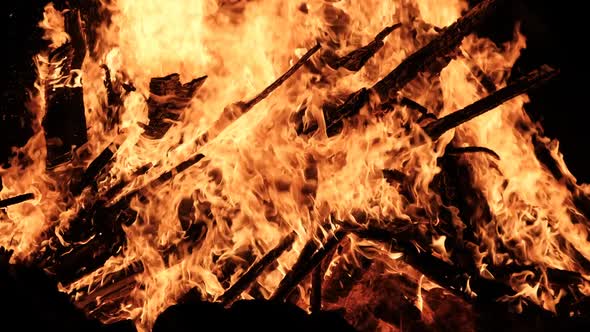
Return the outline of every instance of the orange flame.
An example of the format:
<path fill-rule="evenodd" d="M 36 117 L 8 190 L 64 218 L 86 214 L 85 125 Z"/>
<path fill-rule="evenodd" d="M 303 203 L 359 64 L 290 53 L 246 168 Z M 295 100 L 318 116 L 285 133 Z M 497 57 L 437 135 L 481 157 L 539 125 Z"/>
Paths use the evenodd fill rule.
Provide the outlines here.
<path fill-rule="evenodd" d="M 84 148 L 95 158 L 113 140 L 119 144 L 107 177 L 101 178 L 101 192 L 123 179 L 130 180 L 129 188 L 138 188 L 195 153 L 197 139 L 215 125 L 229 105 L 252 97 L 287 69 L 319 40 L 323 52 L 271 95 L 198 150 L 206 156 L 204 161 L 173 178 L 169 183 L 132 200 L 131 207 L 139 213 L 133 225 L 123 227 L 128 241 L 119 254 L 110 258 L 103 267 L 62 288 L 63 292 L 89 291 L 103 285 L 108 274 L 135 262 L 141 262 L 144 270 L 136 275 L 133 289 L 106 320 L 133 318 L 141 329 L 149 329 L 159 313 L 195 286 L 206 300 L 215 300 L 257 259 L 294 231 L 298 236 L 292 248 L 278 259 L 278 267 L 257 278 L 258 291 L 268 298 L 318 228 L 334 229 L 336 219 L 362 224 L 367 220 L 379 220 L 384 228 L 390 226 L 385 220 L 416 221 L 418 209 L 434 217 L 441 198 L 429 187 L 440 170 L 437 160 L 454 137 L 453 144 L 484 146 L 493 150 L 502 158 L 491 167 L 487 157 L 476 154 L 462 157 L 473 167 L 472 185 L 482 191 L 493 217 L 488 221 L 473 220 L 479 241 L 474 252 L 482 278 L 494 278 L 488 268 L 503 264 L 536 265 L 540 273 L 514 273 L 509 282 L 517 294 L 505 300 L 528 299 L 553 312 L 564 292 L 551 288 L 546 269 L 579 271 L 585 279 L 579 291 L 590 295 L 589 274 L 574 260 L 574 250 L 589 260 L 588 229 L 571 218 L 578 213 L 567 185 L 555 179 L 537 159 L 531 139 L 540 132 L 522 108 L 528 97 L 518 97 L 432 142 L 420 127 L 415 112 L 405 107 L 377 118 L 370 109 L 380 101 L 372 100 L 355 119 L 346 124 L 341 134 L 328 138 L 323 132 L 310 137 L 298 136 L 291 122 L 293 112 L 306 108 L 306 120 L 322 118 L 322 106 L 342 96 L 375 83 L 437 33 L 435 29 L 451 25 L 468 5 L 462 0 L 336 1 L 270 1 L 179 0 L 167 6 L 158 1 L 116 0 L 103 4 L 113 16 L 97 30 L 97 46 L 85 60 L 81 73 L 86 111 L 88 142 Z M 87 196 L 63 198 L 65 190 L 57 175 L 70 173 L 69 165 L 53 171 L 45 170 L 45 143 L 40 122 L 44 115 L 44 83 L 61 77 L 48 77 L 49 58 L 41 53 L 38 58 L 39 82 L 29 109 L 36 114 L 35 134 L 2 176 L 4 186 L 2 198 L 32 190 L 38 199 L 8 208 L 0 223 L 0 245 L 16 249 L 15 259 L 26 259 L 45 244 L 44 232 L 57 224 L 54 232 L 59 238 L 69 222 L 92 198 Z M 514 40 L 498 49 L 491 41 L 469 36 L 460 48 L 468 57 L 457 57 L 441 72 L 439 86 L 422 76 L 409 84 L 403 92 L 440 117 L 487 95 L 469 70 L 475 63 L 500 87 L 504 86 L 510 69 L 526 43 L 517 29 Z M 179 72 L 182 82 L 206 75 L 207 81 L 163 138 L 155 140 L 144 137 L 142 124 L 148 123 L 149 79 Z M 383 48 L 358 72 L 327 67 L 323 56 L 329 51 L 341 56 L 371 42 L 379 31 L 398 22 L 403 25 L 385 39 Z M 106 125 L 110 118 L 105 110 L 104 63 L 111 70 L 111 83 L 133 83 L 136 89 L 123 95 L 119 124 L 113 128 Z M 46 8 L 42 25 L 53 50 L 67 41 L 62 14 L 50 4 Z M 402 193 L 401 185 L 389 184 L 382 176 L 383 169 L 397 170 L 411 177 L 413 202 Z M 177 215 L 182 204 L 189 204 L 188 223 L 202 230 L 196 238 L 184 241 L 190 236 Z M 437 236 L 428 243 L 428 250 L 449 263 L 444 236 Z M 418 308 L 426 306 L 421 295 L 423 276 L 413 273 L 418 285 Z M 551 150 L 567 177 L 576 183 L 554 146 Z M 142 165 L 154 165 L 144 176 L 133 175 Z M 378 256 L 391 262 L 401 256 L 392 254 Z M 382 246 L 361 241 L 385 252 Z M 401 269 L 398 264 L 389 264 L 391 270 Z M 360 253 L 360 243 L 350 240 Z"/>

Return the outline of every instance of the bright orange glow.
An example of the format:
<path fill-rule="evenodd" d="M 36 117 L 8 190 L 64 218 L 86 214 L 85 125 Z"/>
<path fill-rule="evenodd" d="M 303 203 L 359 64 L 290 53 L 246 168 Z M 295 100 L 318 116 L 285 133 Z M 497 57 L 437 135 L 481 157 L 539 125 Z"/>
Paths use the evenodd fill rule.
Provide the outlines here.
<path fill-rule="evenodd" d="M 471 249 L 482 278 L 493 279 L 493 265 L 533 265 L 540 268 L 536 276 L 517 271 L 508 280 L 516 295 L 502 300 L 518 302 L 526 298 L 553 312 L 564 292 L 550 287 L 547 269 L 577 271 L 585 278 L 579 291 L 590 296 L 590 271 L 585 271 L 573 257 L 578 254 L 590 260 L 587 226 L 572 221 L 573 214 L 583 218 L 574 205 L 571 191 L 538 161 L 531 138 L 540 132 L 522 108 L 528 97 L 520 96 L 432 141 L 419 126 L 416 111 L 403 106 L 379 118 L 372 113 L 373 100 L 338 135 L 328 138 L 323 131 L 308 138 L 297 134 L 291 118 L 297 110 L 307 108 L 305 120 L 321 118 L 322 105 L 378 81 L 438 33 L 435 29 L 451 25 L 467 7 L 465 0 L 396 0 L 306 1 L 303 9 L 301 0 L 273 1 L 178 0 L 167 6 L 155 0 L 109 0 L 110 23 L 98 27 L 96 48 L 86 58 L 81 72 L 89 140 L 84 148 L 92 156 L 80 162 L 87 166 L 113 140 L 119 145 L 107 176 L 101 177 L 98 193 L 103 194 L 121 179 L 130 181 L 123 194 L 136 190 L 197 152 L 204 153 L 205 159 L 157 188 L 146 190 L 130 204 L 139 213 L 133 225 L 123 226 L 127 242 L 103 267 L 62 288 L 67 293 L 101 287 L 107 275 L 134 262 L 142 262 L 144 271 L 135 275 L 133 289 L 104 320 L 133 319 L 141 330 L 149 330 L 158 315 L 192 287 L 198 289 L 205 300 L 215 301 L 249 266 L 293 231 L 298 235 L 292 249 L 279 257 L 277 269 L 269 269 L 257 279 L 259 293 L 269 298 L 306 243 L 322 224 L 325 232 L 338 226 L 336 220 L 360 224 L 376 219 L 386 229 L 390 220 L 437 224 L 442 200 L 430 185 L 441 170 L 437 162 L 449 144 L 488 147 L 502 158 L 492 161 L 485 154 L 469 154 L 459 157 L 473 167 L 472 185 L 482 192 L 491 212 L 491 220 L 463 220 L 463 224 L 473 224 L 478 239 Z M 29 108 L 36 116 L 35 133 L 8 170 L 0 170 L 4 186 L 0 198 L 33 191 L 37 199 L 6 208 L 0 219 L 0 245 L 15 249 L 14 260 L 28 260 L 44 246 L 51 235 L 61 236 L 74 216 L 92 203 L 94 193 L 73 197 L 62 180 L 75 167 L 68 164 L 47 172 L 43 127 L 45 82 L 62 78 L 50 77 L 48 53 L 36 57 L 39 79 Z M 402 92 L 440 117 L 463 107 L 487 95 L 469 69 L 476 63 L 500 88 L 506 85 L 507 74 L 527 42 L 516 28 L 514 40 L 499 49 L 490 41 L 469 35 L 460 49 L 471 57 L 456 57 L 442 72 L 439 80 L 421 77 L 411 82 Z M 178 72 L 182 84 L 207 74 L 208 78 L 164 136 L 155 140 L 142 135 L 149 118 L 150 79 Z M 380 260 L 389 274 L 406 273 L 418 286 L 416 302 L 425 317 L 430 309 L 420 290 L 435 287 L 434 283 L 398 261 L 403 255 L 389 252 L 383 245 L 350 237 L 350 247 L 363 255 Z M 369 43 L 385 27 L 401 22 L 402 26 L 385 38 L 383 48 L 357 73 L 329 67 L 323 57 L 329 51 L 341 56 Z M 318 41 L 322 47 L 312 60 L 262 102 L 230 124 L 226 116 L 236 102 L 249 100 L 287 70 Z M 104 105 L 107 98 L 102 65 L 109 66 L 112 84 L 132 83 L 137 90 L 123 93 L 119 122 L 113 127 Z M 68 41 L 62 13 L 48 4 L 41 26 L 53 50 Z M 451 262 L 447 235 L 437 234 L 421 245 L 440 260 Z M 408 176 L 414 200 L 408 200 L 402 184 L 391 184 L 381 175 L 384 169 L 400 171 Z M 190 202 L 189 222 L 205 231 L 191 239 L 179 219 L 179 206 Z M 567 178 L 575 184 L 554 143 L 546 141 Z M 215 133 L 206 144 L 194 144 L 205 133 Z M 143 175 L 133 174 L 147 164 L 154 165 Z M 307 297 L 309 285 L 302 282 L 300 293 Z M 476 296 L 468 282 L 464 289 Z M 253 293 L 245 292 L 242 297 L 252 299 Z"/>

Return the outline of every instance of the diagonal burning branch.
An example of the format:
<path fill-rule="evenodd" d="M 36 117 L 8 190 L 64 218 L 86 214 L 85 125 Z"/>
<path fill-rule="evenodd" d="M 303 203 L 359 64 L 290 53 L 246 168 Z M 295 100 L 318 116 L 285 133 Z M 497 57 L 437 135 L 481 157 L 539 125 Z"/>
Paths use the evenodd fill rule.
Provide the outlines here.
<path fill-rule="evenodd" d="M 434 140 L 438 139 L 441 135 L 453 128 L 493 109 L 510 99 L 515 97 L 542 83 L 555 77 L 559 74 L 559 70 L 555 70 L 549 67 L 545 66 L 528 74 L 505 87 L 482 99 L 462 109 L 452 113 L 442 118 L 432 122 L 424 127 L 425 132 Z"/>

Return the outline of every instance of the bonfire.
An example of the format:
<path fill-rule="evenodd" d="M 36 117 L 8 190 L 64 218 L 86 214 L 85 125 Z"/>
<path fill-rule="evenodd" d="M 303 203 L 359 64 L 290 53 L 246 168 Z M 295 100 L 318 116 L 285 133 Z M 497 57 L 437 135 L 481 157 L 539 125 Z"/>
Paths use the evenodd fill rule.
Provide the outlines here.
<path fill-rule="evenodd" d="M 146 0 L 107 0 L 61 8 L 48 3 L 41 23 L 49 47 L 34 58 L 38 76 L 27 108 L 34 116 L 33 135 L 25 146 L 16 149 L 9 168 L 1 170 L 0 267 L 6 271 L 20 264 L 39 269 L 58 284 L 59 290 L 85 317 L 109 324 L 129 320 L 141 332 L 160 326 L 172 308 L 197 302 L 231 310 L 249 301 L 293 305 L 310 316 L 334 313 L 357 331 L 469 331 L 486 329 L 476 317 L 510 315 L 517 317 L 585 319 L 590 288 L 590 189 L 575 182 L 557 146 L 524 111 L 528 91 L 559 75 L 559 69 L 545 65 L 516 77 L 510 71 L 527 42 L 515 25 L 513 40 L 500 46 L 474 33 L 504 2 L 485 0 L 470 8 L 463 0 L 306 0 L 179 0 L 165 3 Z"/>

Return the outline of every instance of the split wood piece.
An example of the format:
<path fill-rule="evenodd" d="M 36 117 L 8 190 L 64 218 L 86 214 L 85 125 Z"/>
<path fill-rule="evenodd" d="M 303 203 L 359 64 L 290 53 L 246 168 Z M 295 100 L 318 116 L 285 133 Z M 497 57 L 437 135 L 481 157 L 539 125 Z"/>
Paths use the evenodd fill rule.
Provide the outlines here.
<path fill-rule="evenodd" d="M 159 139 L 163 137 L 174 123 L 180 119 L 181 112 L 187 108 L 198 89 L 202 86 L 207 78 L 207 75 L 193 80 L 185 84 L 181 84 L 179 74 L 174 73 L 164 77 L 156 78 L 152 78 L 149 85 L 150 91 L 150 96 L 147 102 L 149 123 L 147 125 L 140 124 L 144 130 L 143 136 L 153 139 Z"/>
<path fill-rule="evenodd" d="M 297 267 L 293 267 L 292 270 L 294 273 L 286 275 L 281 281 L 270 299 L 275 301 L 284 302 L 297 285 L 319 265 L 328 254 L 335 250 L 338 245 L 348 234 L 348 232 L 343 230 L 338 230 L 332 234 L 323 246 L 314 253 L 309 260 Z"/>
<path fill-rule="evenodd" d="M 50 53 L 49 58 L 49 68 L 48 79 L 44 82 L 46 106 L 43 127 L 45 132 L 47 153 L 46 162 L 46 167 L 50 169 L 70 161 L 72 157 L 72 148 L 81 146 L 87 142 L 86 122 L 82 83 L 80 70 L 86 54 L 86 44 L 81 25 L 79 10 L 68 10 L 64 15 L 65 32 L 70 36 L 69 41 Z"/>
<path fill-rule="evenodd" d="M 301 270 L 303 270 L 305 265 L 307 265 L 318 248 L 317 240 L 311 237 L 306 243 L 299 254 L 297 260 L 290 270 L 286 273 L 281 282 L 281 284 L 286 283 L 293 283 L 293 281 Z M 319 235 L 321 232 L 321 228 L 316 229 L 316 235 Z"/>
<path fill-rule="evenodd" d="M 351 52 L 344 56 L 332 62 L 328 63 L 330 67 L 337 69 L 342 67 L 355 72 L 360 70 L 367 62 L 374 55 L 384 46 L 383 40 L 393 31 L 402 26 L 401 22 L 391 26 L 389 26 L 384 29 L 368 44 Z"/>
<path fill-rule="evenodd" d="M 498 6 L 503 1 L 489 0 L 485 0 L 470 10 L 453 24 L 446 28 L 437 36 L 425 46 L 405 59 L 400 65 L 372 87 L 377 92 L 383 102 L 395 97 L 400 90 L 421 73 L 425 72 L 438 73 L 443 69 L 454 56 L 454 52 L 460 45 L 463 39 L 477 28 Z"/>
<path fill-rule="evenodd" d="M 80 308 L 82 308 L 87 312 L 96 309 L 98 306 L 98 302 L 108 301 L 109 298 L 120 293 L 131 285 L 136 285 L 136 275 L 141 273 L 145 270 L 142 261 L 135 261 L 119 270 L 109 274 L 104 279 L 101 275 L 101 280 L 95 280 L 90 287 L 97 285 L 101 285 L 89 291 L 85 289 L 75 290 L 70 294 L 75 300 L 75 305 Z"/>
<path fill-rule="evenodd" d="M 224 110 L 220 117 L 206 132 L 199 136 L 195 142 L 197 149 L 205 145 L 224 131 L 228 126 L 250 110 L 257 104 L 268 96 L 297 71 L 302 66 L 320 49 L 321 45 L 317 44 L 307 52 L 287 71 L 255 97 L 246 102 L 241 101 L 228 106 Z M 134 190 L 127 194 L 122 198 L 114 202 L 111 206 L 122 200 L 128 200 L 143 191 L 144 189 L 160 185 L 170 180 L 177 174 L 198 163 L 205 156 L 197 152 L 188 159 L 179 164 L 172 169 L 163 173 L 157 178 L 151 181 L 146 185 Z M 125 188 L 121 188 L 117 194 Z"/>
<path fill-rule="evenodd" d="M 381 102 L 385 103 L 396 97 L 399 91 L 420 74 L 426 72 L 437 74 L 443 69 L 454 56 L 464 37 L 473 32 L 496 8 L 503 0 L 485 0 L 473 8 L 449 27 L 443 29 L 441 33 L 426 45 L 407 58 L 385 77 L 374 85 L 370 90 L 375 91 L 380 98 Z M 362 107 L 368 102 L 368 98 L 359 98 L 363 96 L 368 97 L 367 87 L 351 94 L 345 103 L 341 106 L 332 110 L 324 110 L 324 115 L 328 137 L 337 134 L 343 120 L 357 114 Z M 317 130 L 317 124 L 304 129 L 302 133 L 307 135 Z M 362 102 L 350 103 L 350 99 L 355 99 Z"/>
<path fill-rule="evenodd" d="M 122 143 L 123 143 L 125 139 L 124 132 L 122 135 L 118 135 L 89 165 L 81 176 L 81 180 L 77 183 L 72 186 L 71 191 L 74 196 L 80 195 L 83 190 L 90 185 L 94 184 L 97 177 L 107 165 L 115 154 Z"/>
<path fill-rule="evenodd" d="M 531 72 L 505 87 L 485 97 L 462 109 L 430 123 L 423 128 L 426 133 L 435 141 L 446 132 L 464 123 L 493 109 L 507 101 L 530 90 L 531 89 L 555 77 L 559 74 L 559 70 L 553 69 L 548 66 L 544 66 Z"/>
<path fill-rule="evenodd" d="M 219 300 L 225 306 L 229 305 L 247 289 L 267 267 L 273 263 L 286 251 L 290 249 L 296 238 L 296 234 L 293 232 L 281 240 L 279 244 L 272 249 L 260 259 L 251 266 L 230 288 L 226 290 L 224 294 L 220 296 Z"/>
<path fill-rule="evenodd" d="M 4 208 L 30 200 L 34 199 L 35 197 L 33 193 L 25 193 L 27 194 L 23 194 L 5 199 L 1 200 L 0 201 L 0 208 Z"/>

